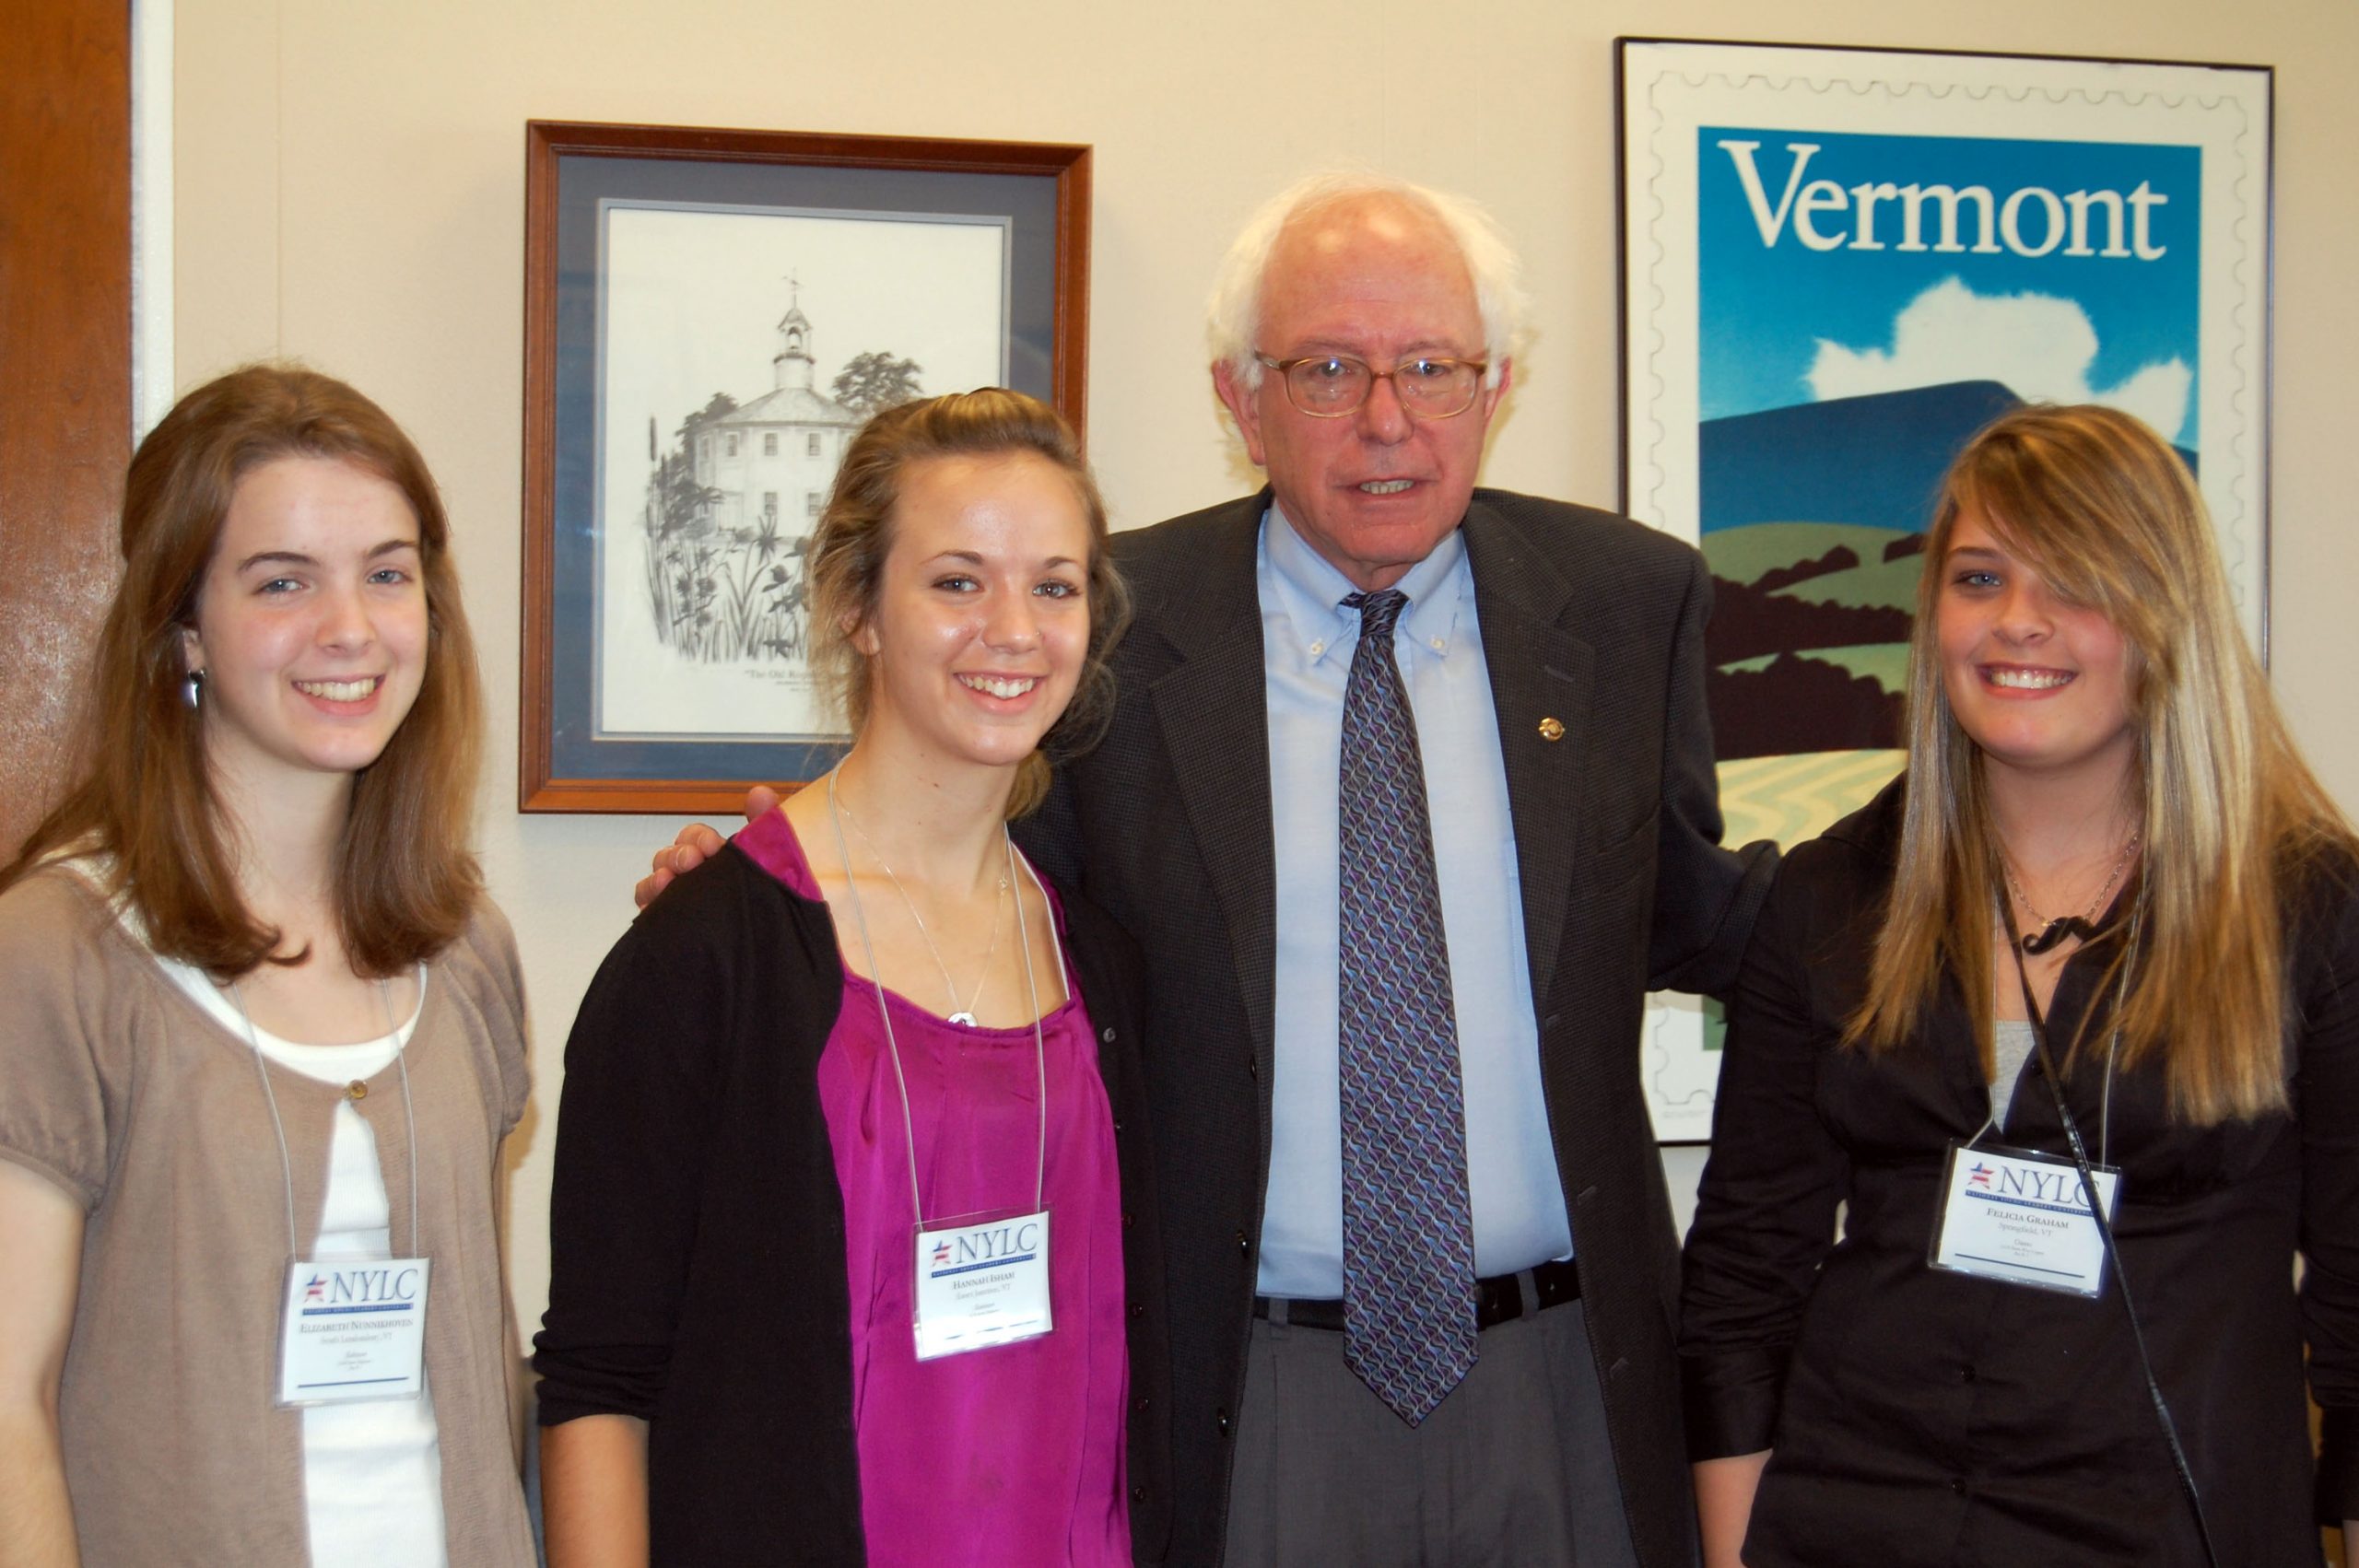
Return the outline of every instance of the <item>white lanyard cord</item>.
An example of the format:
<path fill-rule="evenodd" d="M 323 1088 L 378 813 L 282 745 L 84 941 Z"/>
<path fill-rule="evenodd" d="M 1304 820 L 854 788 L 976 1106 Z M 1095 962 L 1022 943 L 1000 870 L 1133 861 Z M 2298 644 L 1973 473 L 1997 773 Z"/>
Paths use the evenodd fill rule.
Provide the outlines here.
<path fill-rule="evenodd" d="M 245 1032 L 270 1112 L 281 1161 L 289 1258 L 301 1257 L 297 1236 L 289 1151 L 275 1094 L 257 1035 L 242 1000 L 241 988 L 233 982 L 228 989 Z M 419 1236 L 418 1189 L 423 1176 L 418 1165 L 414 1103 L 406 1066 L 405 1045 L 392 1016 L 388 986 L 381 978 L 375 983 L 390 1036 L 395 1040 L 395 1059 L 402 1082 L 407 1135 L 410 1178 L 411 1257 L 416 1255 Z"/>
<path fill-rule="evenodd" d="M 912 1193 L 914 1218 L 921 1226 L 926 1219 L 915 1153 L 915 1142 L 906 1082 L 863 902 L 851 872 L 836 793 L 836 774 L 841 764 L 826 778 L 831 825 L 866 963 L 898 1089 Z M 1045 1156 L 1047 1134 L 1047 1104 L 1044 1032 L 1040 1016 L 1027 926 L 1020 888 L 1015 889 L 1020 947 L 1024 955 L 1027 1001 L 1032 1012 L 1039 1090 L 1039 1121 L 1034 1210 L 1039 1211 L 1045 1189 Z M 1012 884 L 1016 866 L 1012 843 L 1003 822 L 1003 842 Z M 1039 879 L 1027 861 L 1024 868 L 1038 887 Z"/>
<path fill-rule="evenodd" d="M 1045 1164 L 1048 1098 L 1045 1071 L 1045 1043 L 1027 921 L 1019 887 L 1015 902 L 1020 945 L 1024 954 L 1027 1005 L 1032 1015 L 1036 1040 L 1036 1060 L 1039 1109 L 1038 1151 L 1034 1211 L 1041 1209 L 1045 1191 Z M 1062 975 L 1064 956 L 1052 916 L 1049 931 Z M 1015 866 L 1012 840 L 1003 822 L 1003 839 L 1008 859 L 1011 882 Z M 1042 893 L 1044 907 L 1047 903 L 1046 892 L 1027 860 L 1024 864 L 1025 873 Z"/>

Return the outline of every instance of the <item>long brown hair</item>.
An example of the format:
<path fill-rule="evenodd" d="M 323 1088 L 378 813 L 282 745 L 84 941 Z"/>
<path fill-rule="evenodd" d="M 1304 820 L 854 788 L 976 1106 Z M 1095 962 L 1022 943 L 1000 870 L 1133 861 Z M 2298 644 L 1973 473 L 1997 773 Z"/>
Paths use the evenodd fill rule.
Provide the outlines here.
<path fill-rule="evenodd" d="M 2352 830 L 2299 755 L 2242 632 L 2201 495 L 2184 463 L 2158 435 L 2128 414 L 2095 406 L 2025 406 L 1977 434 L 1952 466 L 1927 544 L 1911 648 L 1909 770 L 1897 868 L 1867 994 L 1845 1037 L 1873 1051 L 1896 1048 L 1911 1037 L 1946 964 L 1962 987 L 1987 1071 L 1992 1053 L 1993 923 L 2001 866 L 1979 751 L 1949 708 L 1938 653 L 1936 614 L 1950 542 L 1962 513 L 1973 511 L 2064 599 L 2099 611 L 2130 645 L 2131 722 L 2139 741 L 2132 789 L 2144 815 L 2140 953 L 2116 942 L 2107 987 L 2134 963 L 2119 1023 L 2123 1066 L 2160 1051 L 2173 1114 L 2201 1126 L 2283 1108 L 2285 895 L 2311 858 L 2326 848 L 2353 848 Z"/>
<path fill-rule="evenodd" d="M 0 876 L 3 888 L 53 853 L 98 852 L 111 861 L 112 889 L 138 916 L 155 950 L 228 978 L 272 959 L 282 935 L 256 920 L 241 896 L 226 811 L 206 763 L 200 714 L 185 700 L 183 639 L 238 482 L 270 461 L 297 455 L 341 460 L 394 485 L 417 517 L 429 649 L 418 697 L 380 757 L 357 775 L 334 866 L 338 931 L 355 972 L 370 977 L 394 974 L 438 952 L 462 932 L 482 887 L 468 837 L 481 747 L 482 696 L 440 495 L 416 447 L 381 408 L 344 382 L 300 368 L 262 364 L 238 369 L 187 393 L 141 443 L 128 470 L 121 531 L 123 573 L 102 627 L 78 725 L 76 781 Z"/>
<path fill-rule="evenodd" d="M 1047 459 L 1072 481 L 1087 518 L 1091 539 L 1086 582 L 1091 626 L 1083 670 L 1072 700 L 1041 743 L 1020 766 L 1006 811 L 1011 819 L 1028 813 L 1047 796 L 1051 759 L 1067 758 L 1095 743 L 1110 714 L 1113 691 L 1109 652 L 1130 620 L 1129 592 L 1109 556 L 1107 511 L 1072 428 L 1053 408 L 1026 394 L 997 387 L 903 404 L 872 416 L 850 443 L 814 539 L 809 565 L 814 660 L 827 677 L 855 734 L 865 723 L 870 697 L 867 663 L 851 640 L 875 611 L 903 475 L 913 462 L 944 456 L 987 456 L 1028 452 Z"/>

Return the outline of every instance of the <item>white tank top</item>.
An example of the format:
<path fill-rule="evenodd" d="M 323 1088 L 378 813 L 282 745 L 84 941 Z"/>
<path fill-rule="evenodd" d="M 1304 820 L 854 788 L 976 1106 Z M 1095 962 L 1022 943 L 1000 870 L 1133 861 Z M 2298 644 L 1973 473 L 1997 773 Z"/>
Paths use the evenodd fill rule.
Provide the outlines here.
<path fill-rule="evenodd" d="M 339 1568 L 447 1568 L 437 1428 L 429 1391 L 420 1398 L 311 1407 L 302 1410 L 305 1495 L 311 1562 Z M 390 1257 L 393 1246 L 387 1193 L 370 1127 L 347 1098 L 334 1113 L 322 1221 L 312 1258 L 339 1261 Z M 252 1041 L 271 1062 L 309 1078 L 338 1084 L 369 1078 L 391 1066 L 422 1014 L 428 976 L 420 967 L 417 1010 L 389 1036 L 346 1046 L 290 1043 L 254 1025 Z M 185 992 L 234 1035 L 243 1037 L 249 1024 L 203 971 L 158 955 L 155 960 Z"/>

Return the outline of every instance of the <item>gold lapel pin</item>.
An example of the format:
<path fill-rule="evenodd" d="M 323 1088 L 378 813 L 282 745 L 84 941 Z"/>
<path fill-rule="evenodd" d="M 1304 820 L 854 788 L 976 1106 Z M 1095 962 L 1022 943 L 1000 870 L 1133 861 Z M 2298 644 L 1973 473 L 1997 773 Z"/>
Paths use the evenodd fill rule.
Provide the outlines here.
<path fill-rule="evenodd" d="M 1543 718 L 1538 726 L 1538 731 L 1544 740 L 1552 743 L 1561 739 L 1566 732 L 1565 725 L 1556 718 L 1551 716 Z"/>

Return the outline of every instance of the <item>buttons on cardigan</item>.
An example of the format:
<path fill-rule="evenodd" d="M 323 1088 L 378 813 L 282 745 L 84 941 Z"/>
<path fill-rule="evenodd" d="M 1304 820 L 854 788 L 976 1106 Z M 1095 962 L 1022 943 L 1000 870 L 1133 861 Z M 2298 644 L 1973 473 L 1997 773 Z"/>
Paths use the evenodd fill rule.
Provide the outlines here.
<path fill-rule="evenodd" d="M 348 1084 L 345 1092 L 349 1100 L 357 1102 L 366 1098 L 368 1092 L 367 1084 L 362 1081 L 355 1080 Z"/>
<path fill-rule="evenodd" d="M 1130 1496 L 1134 1506 L 1143 1506 L 1146 1499 L 1146 1492 L 1143 1485 L 1133 1485 L 1131 1489 Z"/>
<path fill-rule="evenodd" d="M 1954 1493 L 1962 1496 L 1968 1492 L 1968 1484 L 1964 1477 L 1952 1477 L 1950 1486 Z"/>
<path fill-rule="evenodd" d="M 1228 1411 L 1224 1408 L 1218 1408 L 1215 1412 L 1215 1420 L 1218 1432 L 1225 1437 L 1232 1433 L 1232 1421 Z"/>
<path fill-rule="evenodd" d="M 1134 1221 L 1134 1216 L 1130 1211 L 1125 1211 L 1121 1216 L 1121 1223 L 1125 1231 L 1133 1227 Z"/>
<path fill-rule="evenodd" d="M 1133 1301 L 1128 1305 L 1129 1316 L 1134 1320 L 1144 1317 L 1144 1308 L 1143 1303 Z"/>
<path fill-rule="evenodd" d="M 1110 1025 L 1103 1029 L 1101 1033 L 1101 1042 L 1107 1044 L 1113 1044 L 1118 1037 L 1116 1029 Z"/>
<path fill-rule="evenodd" d="M 1258 1082 L 1258 1059 L 1249 1058 L 1248 1066 L 1249 1078 Z"/>
<path fill-rule="evenodd" d="M 1142 1395 L 1136 1398 L 1133 1402 L 1133 1409 L 1135 1412 L 1144 1413 L 1150 1410 L 1151 1400 L 1149 1397 Z"/>
<path fill-rule="evenodd" d="M 1236 1234 L 1235 1239 L 1240 1249 L 1240 1255 L 1250 1258 L 1251 1250 L 1251 1242 L 1244 1232 L 1240 1231 Z"/>

